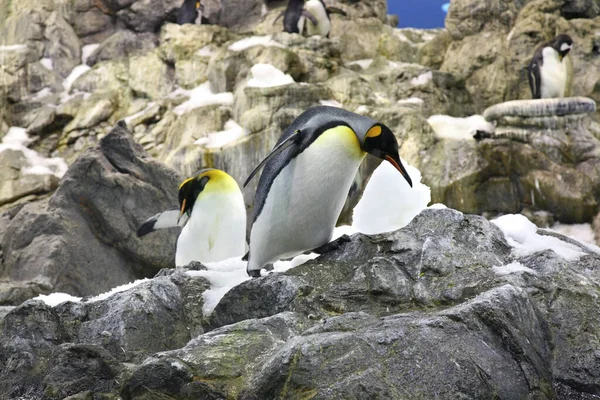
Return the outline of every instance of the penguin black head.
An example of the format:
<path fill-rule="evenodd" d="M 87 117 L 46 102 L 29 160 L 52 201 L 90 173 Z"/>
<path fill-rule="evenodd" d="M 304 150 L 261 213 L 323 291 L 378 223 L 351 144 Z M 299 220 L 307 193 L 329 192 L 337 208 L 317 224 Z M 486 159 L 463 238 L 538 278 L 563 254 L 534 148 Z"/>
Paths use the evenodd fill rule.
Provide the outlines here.
<path fill-rule="evenodd" d="M 573 46 L 573 42 L 572 38 L 568 35 L 564 34 L 560 34 L 551 41 L 550 47 L 554 48 L 558 53 L 561 61 L 569 52 Z"/>
<path fill-rule="evenodd" d="M 180 211 L 179 218 L 180 218 L 187 213 L 189 217 L 198 196 L 204 189 L 210 178 L 209 173 L 214 169 L 203 169 L 192 177 L 185 180 L 179 187 L 178 200 L 179 198 Z"/>

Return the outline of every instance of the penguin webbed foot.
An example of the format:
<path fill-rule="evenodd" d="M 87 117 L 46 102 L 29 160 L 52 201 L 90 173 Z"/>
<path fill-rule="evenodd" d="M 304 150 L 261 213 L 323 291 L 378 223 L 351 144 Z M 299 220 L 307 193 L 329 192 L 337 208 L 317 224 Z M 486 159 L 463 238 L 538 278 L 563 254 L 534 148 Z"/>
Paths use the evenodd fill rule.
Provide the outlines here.
<path fill-rule="evenodd" d="M 343 244 L 351 241 L 351 239 L 346 233 L 333 241 L 327 243 L 312 250 L 311 252 L 321 255 L 339 249 Z"/>
<path fill-rule="evenodd" d="M 247 270 L 247 272 L 248 276 L 254 279 L 255 278 L 260 278 L 261 276 L 261 270 Z"/>

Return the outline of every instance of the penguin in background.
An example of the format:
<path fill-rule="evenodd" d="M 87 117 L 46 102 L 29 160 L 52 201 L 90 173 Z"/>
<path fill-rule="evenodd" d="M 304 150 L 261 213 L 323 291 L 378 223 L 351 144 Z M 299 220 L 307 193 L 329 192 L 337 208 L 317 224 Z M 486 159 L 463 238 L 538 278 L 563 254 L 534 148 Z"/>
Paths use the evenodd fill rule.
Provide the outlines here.
<path fill-rule="evenodd" d="M 318 106 L 306 110 L 286 129 L 272 151 L 254 170 L 245 182 L 244 187 L 264 165 L 264 170 L 260 178 L 255 196 L 250 234 L 249 252 L 244 258 L 248 260 L 247 271 L 251 277 L 260 277 L 260 271 L 266 264 L 310 250 L 319 253 L 323 253 L 339 246 L 342 241 L 348 240 L 347 236 L 330 243 L 334 228 L 358 169 L 367 153 L 390 162 L 404 177 L 412 188 L 411 179 L 399 158 L 397 139 L 387 126 L 369 118 L 336 107 Z"/>
<path fill-rule="evenodd" d="M 193 261 L 206 262 L 214 262 L 243 255 L 246 250 L 246 210 L 243 196 L 237 183 L 232 177 L 223 171 L 216 169 L 203 169 L 192 177 L 185 180 L 179 187 L 179 209 L 168 210 L 155 215 L 142 223 L 137 232 L 137 237 L 142 237 L 149 233 L 159 229 L 175 227 L 183 227 L 177 241 L 176 254 L 176 266 L 184 266 Z"/>
<path fill-rule="evenodd" d="M 293 33 L 298 33 L 304 36 L 309 36 L 320 35 L 329 38 L 331 27 L 330 13 L 337 13 L 346 16 L 347 14 L 342 10 L 336 7 L 326 6 L 323 0 L 309 0 L 305 2 L 304 0 L 289 0 L 286 10 L 284 11 L 275 19 L 274 24 L 283 16 L 284 32 Z"/>
<path fill-rule="evenodd" d="M 551 98 L 564 97 L 569 94 L 572 77 L 572 64 L 568 55 L 573 46 L 573 41 L 570 36 L 564 34 L 560 34 L 550 41 L 537 48 L 531 61 L 528 67 L 528 79 L 533 99 Z"/>
<path fill-rule="evenodd" d="M 184 0 L 184 1 L 178 12 L 177 19 L 177 24 L 183 25 L 188 23 L 191 24 L 195 24 L 199 25 L 208 23 L 208 19 L 203 16 L 204 12 L 204 6 L 202 5 L 200 0 Z"/>

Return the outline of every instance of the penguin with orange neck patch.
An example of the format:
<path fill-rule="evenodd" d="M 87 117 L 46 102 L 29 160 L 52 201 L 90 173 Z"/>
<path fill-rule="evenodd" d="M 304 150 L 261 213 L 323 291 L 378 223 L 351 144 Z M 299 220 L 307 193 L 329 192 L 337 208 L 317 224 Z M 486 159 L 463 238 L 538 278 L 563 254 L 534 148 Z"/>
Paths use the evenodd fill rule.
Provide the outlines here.
<path fill-rule="evenodd" d="M 200 0 L 184 0 L 184 1 L 178 12 L 177 19 L 177 24 L 183 25 L 184 24 L 195 24 L 199 25 L 208 23 L 208 20 L 203 16 L 204 12 L 204 7 Z"/>
<path fill-rule="evenodd" d="M 287 128 L 269 155 L 259 164 L 246 181 L 245 186 L 264 164 L 255 196 L 250 237 L 247 271 L 250 276 L 259 278 L 261 268 L 279 259 L 296 255 L 306 251 L 326 248 L 330 241 L 337 221 L 354 178 L 363 159 L 369 154 L 388 161 L 400 172 L 412 187 L 412 182 L 399 157 L 397 139 L 387 126 L 370 118 L 335 107 L 319 106 L 306 110 Z"/>

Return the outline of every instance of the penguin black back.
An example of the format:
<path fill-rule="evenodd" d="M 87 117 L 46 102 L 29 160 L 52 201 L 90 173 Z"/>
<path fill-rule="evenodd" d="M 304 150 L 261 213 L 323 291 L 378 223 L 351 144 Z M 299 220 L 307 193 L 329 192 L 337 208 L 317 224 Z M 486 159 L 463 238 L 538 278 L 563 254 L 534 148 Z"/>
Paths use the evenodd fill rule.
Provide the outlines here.
<path fill-rule="evenodd" d="M 302 15 L 304 6 L 304 0 L 289 0 L 286 10 L 284 12 L 284 17 L 283 22 L 284 28 L 284 32 L 293 33 L 299 33 L 298 24 L 299 19 Z"/>
<path fill-rule="evenodd" d="M 178 12 L 177 19 L 177 24 L 183 25 L 188 23 L 190 24 L 194 24 L 198 15 L 198 11 L 201 6 L 201 2 L 197 0 L 184 0 L 184 1 L 180 8 Z"/>

